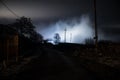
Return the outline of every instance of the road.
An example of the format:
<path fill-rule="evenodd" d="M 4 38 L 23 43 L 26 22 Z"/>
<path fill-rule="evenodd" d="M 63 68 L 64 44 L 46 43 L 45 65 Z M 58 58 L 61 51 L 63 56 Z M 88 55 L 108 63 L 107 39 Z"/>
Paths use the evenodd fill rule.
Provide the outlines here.
<path fill-rule="evenodd" d="M 29 80 L 97 80 L 95 76 L 91 73 L 85 69 L 81 67 L 77 67 L 70 59 L 65 56 L 60 52 L 54 50 L 48 49 L 44 50 L 44 53 L 43 53 L 37 58 L 33 60 L 31 60 L 33 61 L 25 66 L 25 70 L 22 72 L 16 75 L 16 77 L 14 77 L 14 79 L 19 80 L 26 80 L 24 79 Z M 35 51 L 38 53 L 39 53 L 39 50 Z"/>

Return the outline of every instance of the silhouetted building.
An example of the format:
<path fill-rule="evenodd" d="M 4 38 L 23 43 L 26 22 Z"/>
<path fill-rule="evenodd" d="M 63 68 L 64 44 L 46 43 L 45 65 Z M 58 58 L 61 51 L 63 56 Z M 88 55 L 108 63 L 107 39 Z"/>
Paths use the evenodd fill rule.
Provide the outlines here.
<path fill-rule="evenodd" d="M 17 31 L 13 29 L 13 28 L 6 25 L 4 25 L 0 24 L 0 58 L 1 60 L 0 61 L 6 61 L 7 62 L 11 60 L 12 59 L 17 60 L 18 58 L 18 37 L 19 39 Z"/>

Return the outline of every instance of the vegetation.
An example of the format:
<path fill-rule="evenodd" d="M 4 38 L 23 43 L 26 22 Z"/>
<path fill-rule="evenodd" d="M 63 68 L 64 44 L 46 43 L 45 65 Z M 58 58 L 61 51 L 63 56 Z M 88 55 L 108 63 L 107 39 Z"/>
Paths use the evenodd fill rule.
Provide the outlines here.
<path fill-rule="evenodd" d="M 88 38 L 85 40 L 85 44 L 88 45 L 93 45 L 94 43 L 94 39 L 90 38 Z"/>
<path fill-rule="evenodd" d="M 32 23 L 32 20 L 29 18 L 22 16 L 24 17 L 19 18 L 21 19 L 17 19 L 15 20 L 17 21 L 12 24 L 10 24 L 10 27 L 12 27 L 17 31 L 19 35 L 21 35 L 25 37 L 27 37 L 33 41 L 37 41 L 38 43 L 38 41 L 42 42 L 43 38 L 43 36 L 35 31 L 35 27 Z"/>
<path fill-rule="evenodd" d="M 55 40 L 54 41 L 55 44 L 58 44 L 60 42 L 60 38 L 61 39 L 59 34 L 57 32 L 54 37 Z"/>

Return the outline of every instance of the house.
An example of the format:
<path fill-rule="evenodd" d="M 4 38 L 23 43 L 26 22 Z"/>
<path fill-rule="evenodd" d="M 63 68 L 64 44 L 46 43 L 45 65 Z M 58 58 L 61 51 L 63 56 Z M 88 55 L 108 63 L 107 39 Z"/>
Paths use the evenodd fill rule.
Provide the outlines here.
<path fill-rule="evenodd" d="M 4 62 L 9 63 L 10 59 L 11 60 L 17 61 L 18 59 L 18 46 L 19 42 L 17 41 L 19 41 L 19 37 L 17 31 L 15 30 L 11 27 L 7 25 L 4 25 L 0 24 L 0 62 L 6 61 Z"/>

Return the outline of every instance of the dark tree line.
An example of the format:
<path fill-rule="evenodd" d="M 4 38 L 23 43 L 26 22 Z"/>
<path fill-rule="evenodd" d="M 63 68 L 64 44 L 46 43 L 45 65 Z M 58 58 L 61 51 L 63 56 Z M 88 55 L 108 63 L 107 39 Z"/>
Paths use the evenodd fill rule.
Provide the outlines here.
<path fill-rule="evenodd" d="M 21 19 L 16 19 L 16 20 L 13 24 L 9 25 L 14 28 L 18 33 L 20 35 L 27 37 L 32 40 L 35 41 L 39 42 L 37 41 L 42 42 L 43 38 L 43 36 L 35 31 L 35 27 L 32 23 L 32 20 L 29 18 L 27 18 L 23 16 L 24 17 L 19 18 Z"/>
<path fill-rule="evenodd" d="M 24 17 L 19 17 L 21 18 L 17 19 L 16 20 L 14 23 L 6 25 L 4 26 L 7 26 L 15 30 L 18 34 L 19 35 L 27 38 L 35 42 L 38 42 L 43 43 L 41 42 L 46 43 L 49 41 L 52 41 L 48 39 L 47 40 L 43 40 L 43 36 L 35 31 L 35 27 L 32 23 L 32 20 L 29 18 L 22 16 Z M 60 39 L 61 39 L 59 34 L 57 32 L 54 36 L 54 40 L 53 40 L 55 44 L 56 44 L 60 43 Z M 11 32 L 10 29 L 9 32 Z"/>

